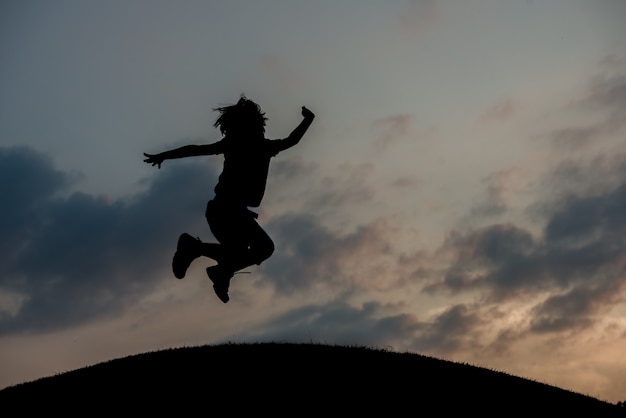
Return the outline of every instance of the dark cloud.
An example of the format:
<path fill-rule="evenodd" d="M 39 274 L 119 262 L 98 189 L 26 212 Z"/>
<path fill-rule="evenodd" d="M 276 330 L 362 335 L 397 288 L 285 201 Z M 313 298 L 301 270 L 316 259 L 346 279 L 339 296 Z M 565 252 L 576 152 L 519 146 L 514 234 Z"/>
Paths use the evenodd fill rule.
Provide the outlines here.
<path fill-rule="evenodd" d="M 540 281 L 535 267 L 534 258 L 540 247 L 530 233 L 511 224 L 496 224 L 466 233 L 451 232 L 444 243 L 444 252 L 449 252 L 453 254 L 453 260 L 441 281 L 426 287 L 425 290 L 430 291 L 445 289 L 456 292 L 488 289 L 490 293 L 496 295 L 500 298 L 523 287 L 530 287 L 529 276 L 535 284 Z"/>
<path fill-rule="evenodd" d="M 609 192 L 596 196 L 570 196 L 561 203 L 547 224 L 545 230 L 546 240 L 550 243 L 567 243 L 571 246 L 590 241 L 595 241 L 599 238 L 612 243 L 620 243 L 619 236 L 626 228 L 626 182 L 619 187 Z"/>
<path fill-rule="evenodd" d="M 586 328 L 592 324 L 597 316 L 605 313 L 618 302 L 623 301 L 622 291 L 626 288 L 626 283 L 612 282 L 602 282 L 598 284 L 582 284 L 565 293 L 552 296 L 534 308 L 532 320 L 530 326 L 530 330 L 537 333 L 566 331 Z"/>
<path fill-rule="evenodd" d="M 0 151 L 0 166 L 6 178 L 12 178 L 13 182 L 3 182 L 3 204 L 0 208 L 0 218 L 3 224 L 0 246 L 5 249 L 0 256 L 0 291 L 20 295 L 24 302 L 15 315 L 5 313 L 0 319 L 0 332 L 56 328 L 78 323 L 100 316 L 116 313 L 151 290 L 162 277 L 155 273 L 168 267 L 178 234 L 189 228 L 203 226 L 204 205 L 211 196 L 216 173 L 211 164 L 168 163 L 159 171 L 153 171 L 154 178 L 147 191 L 127 199 L 110 200 L 82 193 L 74 193 L 67 197 L 57 194 L 67 182 L 67 175 L 55 169 L 49 159 L 33 150 L 8 148 Z"/>
<path fill-rule="evenodd" d="M 589 327 L 623 299 L 626 286 L 626 265 L 623 260 L 626 248 L 626 160 L 622 151 L 609 153 L 599 147 L 600 153 L 591 158 L 563 159 L 543 183 L 550 191 L 550 197 L 529 209 L 546 221 L 541 234 L 534 234 L 511 223 L 494 224 L 479 229 L 450 233 L 441 251 L 452 256 L 451 262 L 442 278 L 425 287 L 425 291 L 480 292 L 488 304 L 530 298 L 535 302 L 527 332 L 539 333 L 575 331 Z M 613 59 L 609 71 L 595 78 L 582 98 L 574 103 L 574 110 L 597 111 L 596 121 L 578 126 L 568 126 L 551 132 L 551 139 L 561 148 L 587 150 L 624 132 L 626 127 L 626 80 L 623 63 L 618 66 Z M 489 200 L 482 206 L 475 208 L 471 215 L 493 215 L 506 209 L 505 184 L 497 180 L 501 177 L 487 178 Z M 500 338 L 503 347 L 510 338 L 518 338 L 518 333 L 508 334 L 505 329 Z"/>
<path fill-rule="evenodd" d="M 340 297 L 324 305 L 309 305 L 291 310 L 276 317 L 261 326 L 255 325 L 254 330 L 238 335 L 243 340 L 253 340 L 307 342 L 326 342 L 336 344 L 358 344 L 372 346 L 402 346 L 418 352 L 440 355 L 445 355 L 470 346 L 476 347 L 481 328 L 486 323 L 476 306 L 470 306 L 462 304 L 452 306 L 430 319 L 423 320 L 410 313 L 398 312 L 392 307 L 372 301 L 355 306 L 348 303 Z"/>
<path fill-rule="evenodd" d="M 32 231 L 35 214 L 40 210 L 38 206 L 41 201 L 52 198 L 54 194 L 69 184 L 69 176 L 54 169 L 50 159 L 25 147 L 16 147 L 14 148 L 0 148 L 0 176 L 3 180 L 0 184 L 0 193 L 2 197 L 2 205 L 0 205 L 0 228 L 3 232 L 0 242 L 0 250 L 3 255 L 2 266 L 15 250 L 18 242 L 29 236 Z"/>
<path fill-rule="evenodd" d="M 417 350 L 421 352 L 436 352 L 440 354 L 452 353 L 469 343 L 470 345 L 475 338 L 475 334 L 482 322 L 479 314 L 465 304 L 458 304 L 447 309 L 436 317 L 429 323 L 423 324 L 419 332 L 414 334 L 414 339 L 412 346 Z"/>
<path fill-rule="evenodd" d="M 499 356 L 505 354 L 513 347 L 518 343 L 525 334 L 525 330 L 518 327 L 513 327 L 500 330 L 494 340 L 490 342 L 489 346 L 486 347 L 489 352 Z"/>
<path fill-rule="evenodd" d="M 425 326 L 415 316 L 408 314 L 389 314 L 385 306 L 377 302 L 368 302 L 358 306 L 351 306 L 340 298 L 325 305 L 310 305 L 292 310 L 280 315 L 261 327 L 257 327 L 248 334 L 242 334 L 242 339 L 276 341 L 311 342 L 331 342 L 335 344 L 342 344 L 376 346 L 388 346 L 406 339 Z"/>
<path fill-rule="evenodd" d="M 548 137 L 558 152 L 559 157 L 564 156 L 556 166 L 550 178 L 544 179 L 550 186 L 550 194 L 561 196 L 570 194 L 595 195 L 606 193 L 620 185 L 626 177 L 626 157 L 621 148 L 621 141 L 626 133 L 626 61 L 614 56 L 608 56 L 601 65 L 602 73 L 594 77 L 577 99 L 570 103 L 565 109 L 576 122 L 550 131 Z"/>
<path fill-rule="evenodd" d="M 305 215 L 287 214 L 274 220 L 267 225 L 267 230 L 276 242 L 277 250 L 272 257 L 265 263 L 263 271 L 270 281 L 274 282 L 277 292 L 288 294 L 292 291 L 313 286 L 315 282 L 332 280 L 340 271 L 339 267 L 331 260 L 325 260 L 332 252 L 331 247 L 336 238 L 329 230 L 321 226 L 313 216 Z"/>
<path fill-rule="evenodd" d="M 560 202 L 552 212 L 546 224 L 541 237 L 535 237 L 529 232 L 512 224 L 497 224 L 464 233 L 453 233 L 447 238 L 443 251 L 453 255 L 453 260 L 442 279 L 427 286 L 426 291 L 446 290 L 455 292 L 482 291 L 487 300 L 494 303 L 526 296 L 538 296 L 547 291 L 551 295 L 534 309 L 531 331 L 542 332 L 585 327 L 593 323 L 596 314 L 606 312 L 621 300 L 626 284 L 626 264 L 624 260 L 626 249 L 626 182 L 619 187 L 600 195 L 588 196 L 574 195 Z"/>
<path fill-rule="evenodd" d="M 273 283 L 278 293 L 288 294 L 296 290 L 307 289 L 323 284 L 347 287 L 353 285 L 363 285 L 368 278 L 359 276 L 356 270 L 356 265 L 370 265 L 379 262 L 383 263 L 386 257 L 390 255 L 391 244 L 385 226 L 378 222 L 374 222 L 359 227 L 353 231 L 343 234 L 332 231 L 321 223 L 318 218 L 310 214 L 287 214 L 276 218 L 267 225 L 267 230 L 276 242 L 277 250 L 274 254 L 264 265 L 263 271 L 268 280 Z"/>
<path fill-rule="evenodd" d="M 546 179 L 546 184 L 551 185 L 550 192 L 554 195 L 566 197 L 573 194 L 591 196 L 607 193 L 619 186 L 626 176 L 626 155 L 619 153 L 613 153 L 611 154 L 603 154 L 596 156 L 585 162 L 570 159 L 562 161 L 557 165 L 550 178 Z"/>

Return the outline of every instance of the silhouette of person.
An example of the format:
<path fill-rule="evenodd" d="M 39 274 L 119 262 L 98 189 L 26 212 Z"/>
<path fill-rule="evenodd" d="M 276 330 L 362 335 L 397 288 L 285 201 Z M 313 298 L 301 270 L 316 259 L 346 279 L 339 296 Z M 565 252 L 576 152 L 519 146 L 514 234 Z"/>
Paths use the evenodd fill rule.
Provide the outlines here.
<path fill-rule="evenodd" d="M 144 153 L 146 163 L 160 167 L 165 160 L 197 156 L 224 154 L 223 168 L 214 191 L 215 197 L 207 203 L 205 214 L 210 230 L 219 243 L 205 243 L 187 233 L 180 234 L 172 263 L 173 274 L 179 279 L 183 279 L 190 265 L 197 257 L 204 256 L 214 259 L 218 263 L 206 269 L 216 294 L 223 303 L 230 301 L 228 293 L 231 279 L 236 272 L 254 264 L 259 265 L 273 254 L 275 248 L 272 240 L 256 221 L 259 216 L 248 207 L 259 207 L 265 192 L 270 160 L 279 153 L 297 144 L 307 131 L 315 116 L 310 110 L 303 106 L 301 112 L 303 119 L 287 138 L 272 140 L 265 138 L 266 117 L 259 105 L 242 95 L 236 104 L 213 109 L 221 113 L 214 124 L 223 134 L 222 139 L 211 144 L 189 145 L 156 154 Z"/>

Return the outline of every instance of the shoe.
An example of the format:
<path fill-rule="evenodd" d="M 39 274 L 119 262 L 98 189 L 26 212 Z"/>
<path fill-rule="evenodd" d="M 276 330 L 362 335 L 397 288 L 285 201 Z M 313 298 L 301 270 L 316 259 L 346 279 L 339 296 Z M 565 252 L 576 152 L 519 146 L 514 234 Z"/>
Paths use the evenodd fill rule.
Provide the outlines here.
<path fill-rule="evenodd" d="M 174 255 L 172 263 L 172 269 L 175 276 L 179 279 L 184 278 L 187 270 L 192 262 L 201 255 L 201 245 L 202 243 L 199 238 L 195 238 L 185 232 L 178 237 L 177 250 Z"/>
<path fill-rule="evenodd" d="M 229 300 L 228 290 L 229 290 L 230 279 L 233 277 L 233 274 L 229 272 L 224 270 L 220 265 L 215 265 L 207 268 L 206 271 L 208 276 L 213 283 L 213 288 L 215 292 L 218 297 L 223 303 L 227 303 Z"/>

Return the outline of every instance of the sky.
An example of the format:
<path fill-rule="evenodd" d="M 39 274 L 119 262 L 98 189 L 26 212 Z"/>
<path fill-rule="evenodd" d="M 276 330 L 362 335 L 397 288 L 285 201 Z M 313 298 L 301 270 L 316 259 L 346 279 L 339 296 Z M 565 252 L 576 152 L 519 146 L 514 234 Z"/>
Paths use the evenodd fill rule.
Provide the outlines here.
<path fill-rule="evenodd" d="M 0 388 L 121 357 L 173 347 L 240 342 L 284 341 L 366 346 L 416 353 L 491 368 L 614 402 L 626 400 L 626 136 L 626 3 L 620 0 L 486 0 L 310 1 L 4 0 L 0 4 L 0 249 Z M 211 143 L 220 139 L 214 108 L 236 102 L 243 93 L 260 105 L 268 118 L 266 136 L 284 139 L 301 120 L 300 106 L 306 106 L 317 115 L 301 143 L 273 158 L 259 220 L 276 244 L 272 258 L 233 277 L 227 305 L 218 300 L 204 271 L 213 260 L 196 259 L 183 281 L 172 276 L 171 261 L 179 234 L 185 231 L 207 242 L 214 241 L 203 214 L 224 161 L 220 155 L 165 161 L 160 170 L 143 162 L 143 152 L 156 153 L 187 144 Z"/>

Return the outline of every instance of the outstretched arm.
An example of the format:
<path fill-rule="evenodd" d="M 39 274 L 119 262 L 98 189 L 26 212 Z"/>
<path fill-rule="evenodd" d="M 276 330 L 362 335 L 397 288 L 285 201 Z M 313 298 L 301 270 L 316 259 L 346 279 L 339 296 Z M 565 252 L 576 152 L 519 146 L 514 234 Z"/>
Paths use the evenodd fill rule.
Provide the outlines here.
<path fill-rule="evenodd" d="M 215 143 L 203 145 L 188 145 L 171 150 L 156 154 L 152 154 L 144 153 L 144 157 L 148 157 L 143 161 L 149 164 L 156 165 L 160 168 L 161 164 L 168 159 L 176 159 L 195 156 L 210 155 L 214 155 L 220 153 L 219 145 L 221 141 Z"/>
<path fill-rule="evenodd" d="M 282 140 L 282 150 L 289 148 L 297 144 L 302 138 L 308 129 L 312 122 L 315 116 L 309 109 L 302 105 L 302 112 L 303 119 L 297 127 L 292 131 L 288 137 Z"/>

